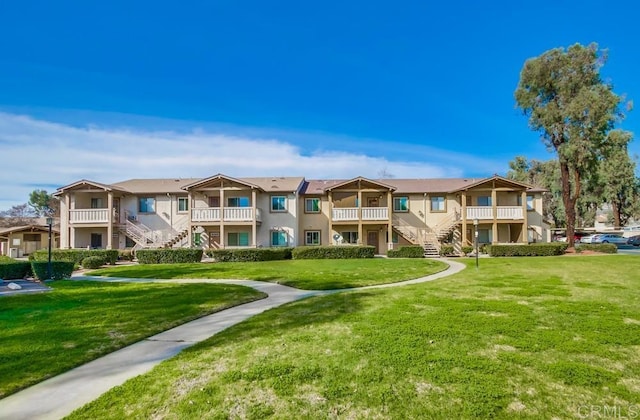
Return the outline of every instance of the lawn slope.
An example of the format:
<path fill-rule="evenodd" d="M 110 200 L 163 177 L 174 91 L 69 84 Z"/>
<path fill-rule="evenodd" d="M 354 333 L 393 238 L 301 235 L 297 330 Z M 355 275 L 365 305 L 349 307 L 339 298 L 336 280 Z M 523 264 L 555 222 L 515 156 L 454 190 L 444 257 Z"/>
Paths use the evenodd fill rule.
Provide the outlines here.
<path fill-rule="evenodd" d="M 398 288 L 342 293 L 300 301 L 263 313 L 189 349 L 150 372 L 115 389 L 73 414 L 72 418 L 410 418 L 533 418 L 571 418 L 584 416 L 589 407 L 615 406 L 622 412 L 639 409 L 640 394 L 640 264 L 638 257 L 614 256 L 482 259 L 479 271 L 472 266 L 457 275 L 434 282 Z"/>

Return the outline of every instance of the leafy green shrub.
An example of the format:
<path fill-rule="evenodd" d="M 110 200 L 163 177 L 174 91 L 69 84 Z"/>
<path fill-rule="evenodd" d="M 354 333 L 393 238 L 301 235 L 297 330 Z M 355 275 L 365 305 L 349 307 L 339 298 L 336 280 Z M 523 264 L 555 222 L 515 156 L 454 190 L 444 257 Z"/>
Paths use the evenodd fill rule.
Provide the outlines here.
<path fill-rule="evenodd" d="M 528 256 L 544 256 L 563 255 L 569 245 L 566 243 L 555 242 L 553 243 L 518 244 L 491 245 L 488 250 L 490 255 L 494 257 Z"/>
<path fill-rule="evenodd" d="M 118 258 L 118 250 L 92 249 L 53 249 L 51 252 L 52 261 L 67 261 L 79 264 L 87 257 L 97 256 L 102 257 L 104 261 L 112 265 L 114 265 Z M 48 249 L 42 249 L 30 254 L 29 259 L 32 261 L 48 261 Z"/>
<path fill-rule="evenodd" d="M 61 279 L 70 278 L 74 268 L 75 263 L 70 261 L 52 261 L 51 264 L 52 268 L 52 272 L 51 279 L 57 280 Z M 48 261 L 32 261 L 31 265 L 34 277 L 40 280 L 44 280 L 48 279 Z"/>
<path fill-rule="evenodd" d="M 618 252 L 618 248 L 615 244 L 607 243 L 603 243 L 601 244 L 580 244 L 575 247 L 577 252 L 588 251 L 592 251 L 611 254 Z"/>
<path fill-rule="evenodd" d="M 7 262 L 11 262 L 15 261 L 14 259 L 7 256 L 1 255 L 0 256 L 0 263 Z"/>
<path fill-rule="evenodd" d="M 126 250 L 118 250 L 118 260 L 123 261 L 133 261 L 134 257 L 134 255 L 132 251 L 128 249 Z"/>
<path fill-rule="evenodd" d="M 474 247 L 472 246 L 462 246 L 461 249 L 462 253 L 466 255 L 474 251 Z"/>
<path fill-rule="evenodd" d="M 201 262 L 203 254 L 203 249 L 181 248 L 162 248 L 160 249 L 141 249 L 136 252 L 137 259 L 140 264 L 185 263 L 192 263 Z"/>
<path fill-rule="evenodd" d="M 286 247 L 273 247 L 271 248 L 254 248 L 232 249 L 209 249 L 205 251 L 205 254 L 219 262 L 242 262 L 263 261 L 284 260 L 292 258 L 292 248 Z"/>
<path fill-rule="evenodd" d="M 96 269 L 100 267 L 105 264 L 105 262 L 102 257 L 96 256 L 92 256 L 90 257 L 86 257 L 86 258 L 82 260 L 81 264 L 83 268 L 88 269 Z"/>
<path fill-rule="evenodd" d="M 451 245 L 442 245 L 440 251 L 440 255 L 442 256 L 453 255 L 454 253 L 454 247 Z"/>
<path fill-rule="evenodd" d="M 304 246 L 294 248 L 292 252 L 293 259 L 342 259 L 365 258 L 373 258 L 375 254 L 375 247 L 371 246 Z"/>
<path fill-rule="evenodd" d="M 412 245 L 410 246 L 400 246 L 398 250 L 389 250 L 387 253 L 387 257 L 392 258 L 424 258 L 424 250 L 421 246 L 417 245 Z"/>
<path fill-rule="evenodd" d="M 0 261 L 0 279 L 8 280 L 11 279 L 22 279 L 32 275 L 31 263 L 24 261 L 10 260 L 8 261 Z"/>

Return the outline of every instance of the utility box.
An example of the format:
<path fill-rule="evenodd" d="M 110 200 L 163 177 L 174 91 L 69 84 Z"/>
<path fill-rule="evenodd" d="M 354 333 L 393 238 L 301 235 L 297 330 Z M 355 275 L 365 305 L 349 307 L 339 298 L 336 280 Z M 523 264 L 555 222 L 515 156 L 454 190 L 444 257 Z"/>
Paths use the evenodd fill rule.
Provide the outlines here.
<path fill-rule="evenodd" d="M 9 248 L 9 257 L 12 258 L 18 258 L 18 248 Z"/>

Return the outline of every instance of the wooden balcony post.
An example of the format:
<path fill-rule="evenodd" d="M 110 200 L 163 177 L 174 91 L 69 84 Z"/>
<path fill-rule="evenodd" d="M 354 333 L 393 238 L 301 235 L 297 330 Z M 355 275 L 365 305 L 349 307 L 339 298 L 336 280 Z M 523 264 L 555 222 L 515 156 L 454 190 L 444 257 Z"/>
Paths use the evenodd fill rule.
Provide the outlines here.
<path fill-rule="evenodd" d="M 528 243 L 528 225 L 527 202 L 527 194 L 526 190 L 521 192 L 521 196 L 523 216 L 522 234 L 521 241 L 523 243 Z"/>
<path fill-rule="evenodd" d="M 466 206 L 467 208 L 466 198 L 467 200 L 466 192 L 462 192 L 461 199 L 462 222 L 462 244 L 466 246 L 467 244 L 467 211 Z"/>
<path fill-rule="evenodd" d="M 253 247 L 257 247 L 257 194 L 256 189 L 252 188 L 252 204 L 253 209 L 252 230 L 252 239 Z"/>
<path fill-rule="evenodd" d="M 329 213 L 328 217 L 329 221 L 329 227 L 328 225 L 329 230 L 328 234 L 329 242 L 330 245 L 333 245 L 333 198 L 332 191 L 328 191 L 328 201 L 329 205 L 328 208 Z"/>
<path fill-rule="evenodd" d="M 494 183 L 493 188 L 491 192 L 492 212 L 493 217 L 492 228 L 492 243 L 498 243 L 498 234 L 497 211 L 497 192 L 495 188 L 495 180 Z"/>
<path fill-rule="evenodd" d="M 392 237 L 393 230 L 392 209 L 393 211 L 392 193 L 390 189 L 387 193 L 387 206 L 388 210 L 387 233 L 387 249 L 393 249 L 393 235 Z"/>
<path fill-rule="evenodd" d="M 195 207 L 192 193 L 190 190 L 188 193 L 189 212 L 188 213 L 188 247 L 192 247 L 193 243 L 193 234 L 192 236 L 193 228 L 193 210 Z"/>
<path fill-rule="evenodd" d="M 224 213 L 225 201 L 225 197 L 223 185 L 223 181 L 221 178 L 220 195 L 220 204 L 219 202 L 220 208 L 220 247 L 225 248 L 226 239 L 225 234 Z"/>
<path fill-rule="evenodd" d="M 113 210 L 113 192 L 109 191 L 107 194 L 108 221 L 107 228 L 107 242 L 106 249 L 113 249 Z"/>

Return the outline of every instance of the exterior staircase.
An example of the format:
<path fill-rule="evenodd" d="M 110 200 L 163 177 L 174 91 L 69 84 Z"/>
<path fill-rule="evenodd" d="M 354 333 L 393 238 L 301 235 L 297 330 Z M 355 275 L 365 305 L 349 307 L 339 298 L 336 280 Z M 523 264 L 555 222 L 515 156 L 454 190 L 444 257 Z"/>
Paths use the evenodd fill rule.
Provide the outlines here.
<path fill-rule="evenodd" d="M 421 228 L 405 224 L 398 219 L 394 222 L 393 229 L 410 243 L 422 246 L 424 250 L 424 256 L 428 258 L 440 257 L 441 241 L 449 237 L 450 234 L 455 231 L 461 222 L 461 217 L 460 212 L 456 211 L 449 215 L 432 228 Z"/>
<path fill-rule="evenodd" d="M 174 246 L 189 236 L 189 228 L 186 226 L 175 229 L 163 231 L 154 231 L 145 225 L 139 222 L 127 219 L 125 224 L 119 225 L 119 231 L 133 240 L 136 244 L 133 249 L 134 252 L 139 249 L 154 248 L 169 248 Z"/>

